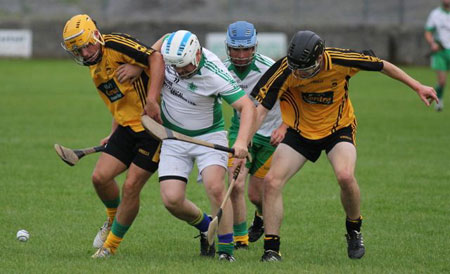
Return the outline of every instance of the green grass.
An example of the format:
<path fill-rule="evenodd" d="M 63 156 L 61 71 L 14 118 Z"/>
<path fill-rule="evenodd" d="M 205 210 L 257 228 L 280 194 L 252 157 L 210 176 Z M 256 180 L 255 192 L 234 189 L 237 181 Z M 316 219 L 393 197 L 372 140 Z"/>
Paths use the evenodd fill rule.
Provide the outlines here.
<path fill-rule="evenodd" d="M 53 151 L 53 144 L 58 143 L 75 148 L 95 145 L 109 133 L 111 117 L 94 88 L 87 69 L 68 61 L 38 60 L 0 60 L 0 115 L 1 119 L 0 130 L 0 272 L 9 273 L 296 273 L 428 273 L 449 272 L 450 207 L 449 203 L 450 183 L 449 158 L 450 108 L 438 113 L 425 107 L 414 93 L 404 86 L 378 73 L 361 72 L 351 80 L 350 92 L 358 119 L 358 160 L 356 173 L 362 192 L 363 229 L 367 253 L 362 260 L 354 261 L 347 258 L 345 239 L 344 216 L 339 197 L 339 189 L 330 166 L 324 154 L 316 164 L 308 163 L 284 188 L 285 217 L 281 231 L 283 262 L 271 264 L 259 263 L 263 248 L 262 240 L 253 245 L 249 251 L 236 251 L 237 263 L 225 264 L 199 257 L 198 239 L 194 239 L 196 230 L 171 216 L 163 206 L 160 197 L 156 176 L 148 182 L 141 196 L 141 209 L 138 217 L 126 236 L 117 255 L 106 261 L 95 261 L 89 258 L 94 251 L 91 246 L 93 238 L 105 217 L 103 206 L 94 193 L 90 178 L 97 156 L 87 156 L 75 167 L 66 166 Z M 205 193 L 201 185 L 189 182 L 188 197 L 204 209 L 208 209 Z M 428 85 L 434 85 L 434 73 L 426 68 L 407 68 L 407 72 Z M 32 234 L 27 244 L 15 240 L 15 233 L 20 229 L 26 229 Z"/>

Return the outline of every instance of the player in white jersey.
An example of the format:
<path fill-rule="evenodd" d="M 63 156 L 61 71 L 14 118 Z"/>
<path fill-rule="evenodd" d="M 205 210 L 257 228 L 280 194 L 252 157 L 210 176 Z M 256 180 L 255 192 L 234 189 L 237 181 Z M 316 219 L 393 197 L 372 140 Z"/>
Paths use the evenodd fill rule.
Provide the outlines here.
<path fill-rule="evenodd" d="M 279 101 L 270 112 L 253 138 L 252 145 L 249 149 L 253 161 L 247 162 L 245 167 L 236 181 L 232 193 L 230 197 L 232 202 L 233 210 L 233 224 L 235 248 L 248 248 L 248 243 L 257 241 L 264 232 L 262 216 L 262 199 L 263 179 L 269 169 L 272 157 L 275 147 L 282 139 L 286 131 L 286 127 L 282 127 L 282 122 Z M 249 95 L 260 78 L 274 62 L 272 59 L 256 52 L 257 42 L 257 38 L 256 31 L 253 24 L 245 21 L 238 21 L 229 25 L 227 31 L 227 37 L 225 43 L 228 58 L 224 63 L 240 87 Z M 251 227 L 247 229 L 245 191 L 245 182 L 248 174 L 250 174 L 248 189 L 248 196 L 250 200 L 256 207 L 255 216 Z M 229 132 L 229 138 L 230 144 L 234 144 L 239 129 L 240 115 L 235 109 Z M 229 169 L 229 178 L 231 178 L 233 170 Z M 230 159 L 229 166 L 233 165 L 233 159 Z M 256 100 L 252 99 L 255 105 L 258 104 Z"/>
<path fill-rule="evenodd" d="M 437 77 L 437 84 L 435 87 L 439 100 L 435 105 L 435 109 L 440 112 L 443 108 L 443 95 L 446 83 L 447 71 L 450 71 L 450 0 L 442 0 L 442 5 L 431 12 L 427 20 L 425 27 L 425 37 L 431 49 L 431 68 L 436 71 Z"/>
<path fill-rule="evenodd" d="M 250 141 L 253 122 L 255 118 L 255 106 L 243 90 L 239 87 L 218 57 L 208 50 L 201 47 L 197 37 L 189 31 L 180 30 L 163 37 L 154 45 L 155 49 L 160 49 L 166 65 L 164 86 L 161 91 L 161 105 L 160 112 L 156 111 L 148 114 L 153 118 L 163 121 L 164 126 L 187 135 L 221 145 L 228 146 L 227 134 L 225 130 L 222 114 L 221 99 L 225 100 L 235 109 L 241 113 L 240 131 L 233 147 L 237 158 L 236 165 L 242 165 L 248 153 L 247 145 Z M 214 256 L 215 252 L 215 246 L 209 246 L 207 240 L 207 234 L 210 218 L 192 202 L 185 198 L 185 194 L 188 177 L 196 160 L 211 206 L 211 210 L 215 214 L 224 198 L 226 190 L 225 183 L 225 175 L 227 167 L 228 157 L 227 153 L 175 140 L 164 140 L 161 149 L 159 171 L 160 189 L 163 202 L 167 209 L 176 217 L 189 223 L 200 231 L 201 255 Z M 222 218 L 218 230 L 218 246 L 219 260 L 234 261 L 233 252 L 234 246 L 233 241 L 232 204 L 228 202 L 224 208 Z M 149 94 L 150 104 L 156 106 L 160 94 Z"/>

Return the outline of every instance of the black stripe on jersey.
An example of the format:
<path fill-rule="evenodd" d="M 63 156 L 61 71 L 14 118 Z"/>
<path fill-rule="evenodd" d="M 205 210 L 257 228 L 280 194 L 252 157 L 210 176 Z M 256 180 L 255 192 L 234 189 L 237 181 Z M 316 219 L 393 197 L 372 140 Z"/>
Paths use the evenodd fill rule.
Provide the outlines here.
<path fill-rule="evenodd" d="M 144 107 L 145 103 L 145 93 L 142 81 L 142 80 L 140 77 L 135 81 L 136 85 L 136 89 L 138 92 L 141 102 Z"/>
<path fill-rule="evenodd" d="M 331 130 L 331 133 L 334 133 L 339 125 L 340 120 L 342 117 L 342 113 L 344 109 L 345 104 L 348 100 L 348 84 L 351 77 L 347 75 L 345 79 L 346 79 L 346 82 L 344 86 L 345 92 L 340 105 L 339 106 L 338 112 L 337 116 L 336 121 Z"/>
<path fill-rule="evenodd" d="M 327 48 L 326 50 L 330 56 L 333 64 L 341 65 L 342 66 L 358 68 L 358 69 L 370 71 L 381 71 L 383 68 L 383 62 L 379 59 L 370 55 L 366 55 L 360 52 L 355 51 L 347 49 Z"/>
<path fill-rule="evenodd" d="M 111 34 L 106 34 L 105 37 L 107 39 L 115 39 L 122 42 L 127 43 L 133 47 L 142 48 L 142 50 L 146 50 L 153 51 L 153 49 L 149 46 L 130 36 L 126 34 L 118 33 L 113 33 Z"/>
<path fill-rule="evenodd" d="M 150 55 L 154 50 L 151 48 L 139 42 L 136 42 L 136 40 L 130 39 L 126 39 L 125 37 L 117 35 L 110 35 L 105 37 L 108 41 L 110 40 L 112 41 L 113 40 L 120 43 L 126 44 L 132 47 L 137 49 L 137 50 L 145 52 Z"/>
<path fill-rule="evenodd" d="M 147 85 L 149 80 L 149 78 L 145 72 L 142 72 L 140 77 L 133 84 L 139 96 L 143 107 L 145 106 L 146 102 L 147 89 Z"/>
<path fill-rule="evenodd" d="M 331 61 L 331 56 L 328 54 L 323 54 L 323 55 L 325 58 L 324 62 L 325 66 L 324 70 L 325 69 L 327 71 L 331 69 L 332 59 Z"/>
<path fill-rule="evenodd" d="M 123 38 L 127 40 L 130 40 L 140 45 L 149 49 L 151 49 L 151 47 L 145 44 L 133 37 L 127 34 L 121 33 L 111 33 L 111 35 L 115 35 Z"/>
<path fill-rule="evenodd" d="M 375 58 L 376 57 L 367 56 L 357 53 L 343 53 L 333 52 L 329 52 L 332 58 L 337 59 L 343 59 L 356 60 L 365 61 L 380 62 L 380 60 Z"/>
<path fill-rule="evenodd" d="M 138 50 L 146 53 L 150 55 L 150 54 L 154 52 L 154 51 L 152 48 L 145 45 L 139 42 L 136 42 L 136 40 L 128 39 L 122 36 L 116 35 L 106 35 L 105 38 L 106 41 L 115 41 L 121 43 L 126 44 Z"/>
<path fill-rule="evenodd" d="M 138 92 L 139 90 L 142 106 L 144 107 L 146 103 L 146 89 L 143 84 L 142 79 L 141 77 L 138 81 L 139 88 Z"/>
<path fill-rule="evenodd" d="M 351 125 L 352 131 L 352 137 L 354 145 L 356 146 L 356 131 L 357 123 L 356 118 L 355 118 Z"/>
<path fill-rule="evenodd" d="M 300 121 L 300 114 L 299 107 L 295 100 L 295 99 L 290 91 L 291 90 L 288 90 L 281 96 L 280 101 L 284 101 L 288 102 L 291 107 L 292 105 L 292 107 L 294 111 L 294 118 L 295 116 L 293 128 L 300 133 L 299 127 Z"/>
<path fill-rule="evenodd" d="M 133 39 L 133 40 L 124 36 L 117 34 L 109 34 L 105 35 L 104 34 L 105 46 L 106 47 L 113 49 L 134 59 L 138 62 L 147 66 L 148 66 L 148 57 L 153 53 L 153 49 L 149 48 L 144 45 L 137 42 Z"/>
<path fill-rule="evenodd" d="M 327 50 L 332 51 L 345 53 L 348 52 L 354 52 L 361 53 L 361 54 L 373 57 L 377 57 L 375 53 L 372 49 L 367 49 L 360 51 L 356 51 L 348 49 L 336 48 L 328 47 Z"/>
<path fill-rule="evenodd" d="M 287 59 L 288 58 L 284 57 L 271 66 L 263 75 L 255 86 L 250 95 L 263 105 L 265 108 L 271 110 L 278 98 L 278 95 L 282 86 L 288 77 L 291 73 L 291 72 L 287 65 Z"/>
<path fill-rule="evenodd" d="M 133 82 L 133 86 L 137 93 L 140 99 L 140 101 L 143 108 L 145 104 L 145 97 L 143 97 L 142 86 L 142 82 L 140 78 Z"/>
<path fill-rule="evenodd" d="M 339 106 L 337 117 L 336 121 L 331 130 L 331 134 L 332 133 L 336 132 L 336 128 L 338 127 L 340 119 L 341 119 L 342 115 L 342 111 L 343 111 L 346 100 L 343 97 L 341 103 Z"/>

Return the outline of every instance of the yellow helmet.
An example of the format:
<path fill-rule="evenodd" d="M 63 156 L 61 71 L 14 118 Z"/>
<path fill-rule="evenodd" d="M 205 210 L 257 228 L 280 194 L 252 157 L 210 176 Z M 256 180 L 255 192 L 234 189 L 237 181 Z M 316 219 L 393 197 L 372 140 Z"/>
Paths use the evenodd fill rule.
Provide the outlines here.
<path fill-rule="evenodd" d="M 67 52 L 71 54 L 77 63 L 85 65 L 92 65 L 86 63 L 80 53 L 80 50 L 90 44 L 94 44 L 99 43 L 104 45 L 104 41 L 100 33 L 97 28 L 95 23 L 88 15 L 84 14 L 80 14 L 73 17 L 67 21 L 63 30 L 63 41 L 61 45 Z M 98 53 L 99 57 L 101 57 L 101 53 Z"/>

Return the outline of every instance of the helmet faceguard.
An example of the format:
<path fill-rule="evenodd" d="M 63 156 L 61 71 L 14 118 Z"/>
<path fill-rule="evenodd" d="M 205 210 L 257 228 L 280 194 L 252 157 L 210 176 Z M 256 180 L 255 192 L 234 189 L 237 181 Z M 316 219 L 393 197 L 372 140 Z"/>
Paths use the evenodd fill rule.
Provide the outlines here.
<path fill-rule="evenodd" d="M 230 24 L 227 30 L 227 37 L 225 42 L 227 54 L 231 61 L 235 66 L 244 67 L 250 65 L 253 59 L 254 55 L 256 51 L 257 44 L 257 40 L 256 31 L 253 24 L 245 21 L 237 21 L 237 22 Z M 253 47 L 253 51 L 250 57 L 243 58 L 235 57 L 231 57 L 230 49 L 249 49 Z"/>
<path fill-rule="evenodd" d="M 201 53 L 201 47 L 198 39 L 195 34 L 185 30 L 179 30 L 169 35 L 164 41 L 161 48 L 161 52 L 163 56 L 164 60 L 167 65 L 171 65 L 175 70 L 178 68 L 184 68 L 188 67 L 189 71 L 185 73 L 178 75 L 182 78 L 190 78 L 198 71 L 199 67 L 199 61 L 196 54 L 200 51 Z M 192 65 L 192 69 L 191 71 L 189 65 Z"/>
<path fill-rule="evenodd" d="M 322 59 L 321 57 L 324 51 L 324 42 L 318 35 L 311 31 L 298 31 L 291 40 L 288 48 L 288 52 L 287 56 L 288 66 L 292 71 L 295 77 L 308 79 L 313 77 L 320 72 L 321 67 Z"/>
<path fill-rule="evenodd" d="M 63 41 L 61 45 L 73 58 L 75 62 L 81 65 L 87 65 L 87 66 L 95 64 L 100 61 L 102 56 L 101 51 L 101 47 L 88 59 L 90 60 L 85 60 L 81 53 L 83 49 L 91 45 L 95 45 L 98 43 L 104 46 L 104 41 L 101 35 L 96 26 L 95 22 L 87 15 L 81 14 L 83 15 L 77 15 L 68 20 L 64 28 L 63 33 Z"/>
<path fill-rule="evenodd" d="M 296 78 L 300 78 L 307 79 L 311 78 L 318 74 L 320 71 L 322 59 L 320 55 L 316 60 L 314 64 L 309 67 L 303 68 L 296 68 L 289 63 L 289 58 L 288 61 L 288 67 L 292 70 L 293 74 Z"/>

